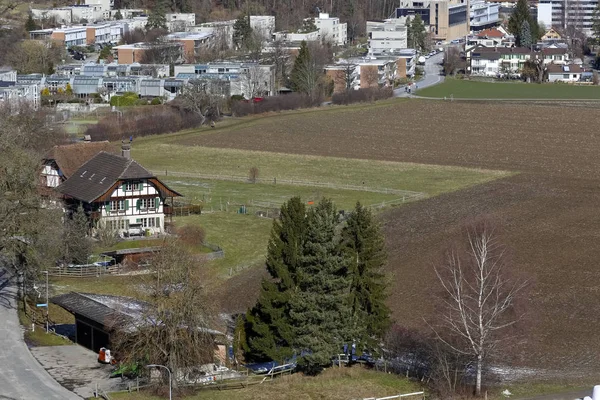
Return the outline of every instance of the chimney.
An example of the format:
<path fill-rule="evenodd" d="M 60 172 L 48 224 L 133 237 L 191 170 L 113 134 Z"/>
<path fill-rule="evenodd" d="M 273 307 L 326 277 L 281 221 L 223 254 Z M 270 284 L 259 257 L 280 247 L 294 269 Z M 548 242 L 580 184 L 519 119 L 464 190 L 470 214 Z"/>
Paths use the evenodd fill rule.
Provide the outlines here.
<path fill-rule="evenodd" d="M 129 160 L 131 159 L 131 152 L 130 154 L 131 148 L 131 142 L 128 142 L 123 140 L 122 143 L 121 150 L 122 148 L 122 157 L 123 157 Z"/>

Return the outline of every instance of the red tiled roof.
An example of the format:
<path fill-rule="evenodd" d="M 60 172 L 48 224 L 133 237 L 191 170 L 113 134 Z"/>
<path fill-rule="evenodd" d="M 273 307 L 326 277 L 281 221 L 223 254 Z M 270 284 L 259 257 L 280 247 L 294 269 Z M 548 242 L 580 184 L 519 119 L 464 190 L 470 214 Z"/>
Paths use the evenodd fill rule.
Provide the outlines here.
<path fill-rule="evenodd" d="M 480 32 L 478 35 L 479 38 L 487 37 L 490 38 L 502 38 L 505 36 L 502 32 L 495 28 L 489 28 Z"/>

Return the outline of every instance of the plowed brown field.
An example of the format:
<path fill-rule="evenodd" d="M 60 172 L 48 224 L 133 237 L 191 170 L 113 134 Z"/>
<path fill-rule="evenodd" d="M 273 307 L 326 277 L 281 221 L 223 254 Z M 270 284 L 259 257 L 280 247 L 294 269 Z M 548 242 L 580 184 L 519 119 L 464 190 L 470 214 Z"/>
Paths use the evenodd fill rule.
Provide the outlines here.
<path fill-rule="evenodd" d="M 597 124 L 600 119 L 600 109 L 592 106 L 510 104 L 409 101 L 363 109 L 340 109 L 269 117 L 256 123 L 241 125 L 230 130 L 181 140 L 185 144 L 368 159 L 378 159 L 520 171 L 521 174 L 468 189 L 439 196 L 388 211 L 383 216 L 390 257 L 388 268 L 394 280 L 390 302 L 397 322 L 416 328 L 423 328 L 422 318 L 432 314 L 431 296 L 438 288 L 432 268 L 443 250 L 454 238 L 465 220 L 485 213 L 500 222 L 504 240 L 510 252 L 512 262 L 536 283 L 530 294 L 525 337 L 515 341 L 519 356 L 511 361 L 525 366 L 587 373 L 600 370 L 600 165 L 600 131 Z M 251 279 L 248 271 L 249 286 L 243 290 L 254 294 L 259 279 Z M 238 294 L 244 276 L 240 275 L 233 283 Z M 242 306 L 237 297 L 236 307 Z"/>

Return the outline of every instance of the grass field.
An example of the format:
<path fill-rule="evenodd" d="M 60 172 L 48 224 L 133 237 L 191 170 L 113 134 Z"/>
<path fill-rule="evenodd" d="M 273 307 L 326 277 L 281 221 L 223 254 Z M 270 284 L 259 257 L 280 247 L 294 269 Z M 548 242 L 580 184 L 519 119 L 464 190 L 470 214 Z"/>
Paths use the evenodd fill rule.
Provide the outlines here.
<path fill-rule="evenodd" d="M 18 314 L 19 320 L 25 331 L 24 338 L 28 346 L 49 346 L 70 345 L 74 344 L 72 342 L 54 334 L 50 333 L 46 333 L 44 328 L 37 325 L 35 331 L 31 331 L 32 322 L 31 318 L 22 311 L 22 309 L 19 309 Z"/>
<path fill-rule="evenodd" d="M 495 83 L 453 79 L 446 79 L 443 83 L 419 90 L 416 94 L 419 96 L 437 98 L 462 98 L 485 99 L 589 99 L 600 100 L 600 87 L 594 86 L 577 86 L 565 84 L 555 84 L 551 83 L 543 84 L 515 82 L 501 82 Z"/>
<path fill-rule="evenodd" d="M 331 368 L 316 377 L 308 377 L 297 374 L 280 378 L 273 381 L 239 390 L 227 390 L 223 391 L 209 390 L 200 391 L 197 395 L 185 398 L 189 400 L 201 399 L 206 400 L 270 400 L 274 399 L 281 400 L 310 399 L 344 400 L 371 397 L 379 397 L 410 393 L 422 390 L 421 386 L 416 383 L 401 377 L 380 372 L 366 370 L 356 367 L 343 369 Z M 143 393 L 132 393 L 130 394 L 111 394 L 111 398 L 123 400 L 157 400 L 163 398 Z M 420 400 L 420 397 L 413 397 L 406 400 Z"/>

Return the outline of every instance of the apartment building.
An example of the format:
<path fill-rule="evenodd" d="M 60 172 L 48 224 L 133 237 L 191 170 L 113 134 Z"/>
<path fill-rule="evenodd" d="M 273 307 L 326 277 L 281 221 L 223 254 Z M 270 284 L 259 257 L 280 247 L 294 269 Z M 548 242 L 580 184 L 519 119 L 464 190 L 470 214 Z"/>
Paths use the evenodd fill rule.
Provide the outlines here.
<path fill-rule="evenodd" d="M 314 22 L 318 29 L 319 33 L 319 40 L 326 40 L 338 45 L 342 46 L 347 43 L 347 23 L 340 23 L 340 19 L 336 17 L 332 17 L 327 13 L 320 13 L 318 18 L 314 18 Z"/>
<path fill-rule="evenodd" d="M 196 25 L 196 17 L 195 13 L 166 13 L 166 21 L 169 32 L 181 32 L 188 31 L 191 27 Z"/>
<path fill-rule="evenodd" d="M 470 32 L 470 15 L 469 0 L 402 0 L 400 7 L 396 8 L 395 18 L 408 17 L 413 18 L 419 14 L 426 26 L 428 26 L 434 40 L 453 40 L 465 37 Z"/>
<path fill-rule="evenodd" d="M 491 3 L 486 0 L 470 0 L 470 27 L 472 31 L 478 31 L 498 25 L 500 22 L 500 5 L 496 3 Z"/>
<path fill-rule="evenodd" d="M 539 0 L 537 7 L 538 23 L 542 23 L 547 27 L 557 27 L 563 29 L 567 29 L 567 27 L 572 27 L 580 31 L 589 36 L 593 33 L 592 29 L 594 12 L 598 4 L 598 0 Z"/>
<path fill-rule="evenodd" d="M 193 62 L 203 48 L 205 49 L 209 47 L 213 41 L 214 37 L 213 33 L 203 32 L 174 32 L 165 37 L 166 41 L 174 43 L 181 43 L 183 47 L 183 55 L 185 62 Z"/>
<path fill-rule="evenodd" d="M 401 18 L 389 19 L 382 21 L 367 21 L 366 29 L 368 40 L 368 49 L 369 55 L 380 56 L 380 55 L 399 54 L 400 51 L 407 48 L 407 34 L 406 17 Z"/>

